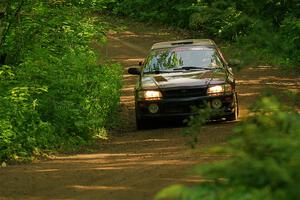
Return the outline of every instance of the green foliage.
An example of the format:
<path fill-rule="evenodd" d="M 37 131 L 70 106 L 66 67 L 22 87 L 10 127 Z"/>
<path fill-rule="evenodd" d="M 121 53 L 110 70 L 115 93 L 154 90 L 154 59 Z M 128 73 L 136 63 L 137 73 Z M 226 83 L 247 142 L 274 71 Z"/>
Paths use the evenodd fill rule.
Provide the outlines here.
<path fill-rule="evenodd" d="M 109 3 L 109 9 L 116 14 L 129 16 L 143 21 L 158 22 L 187 29 L 193 30 L 200 33 L 201 37 L 204 35 L 211 38 L 220 39 L 225 42 L 235 43 L 234 44 L 238 51 L 243 51 L 241 58 L 246 56 L 251 58 L 246 60 L 244 64 L 251 64 L 250 59 L 256 63 L 273 64 L 287 66 L 299 66 L 300 60 L 299 55 L 299 35 L 300 5 L 299 0 L 271 0 L 267 1 L 247 0 L 190 0 L 186 1 L 180 0 L 175 2 L 148 0 L 116 0 Z"/>
<path fill-rule="evenodd" d="M 2 58 L 0 66 L 0 160 L 13 160 L 26 159 L 39 154 L 46 150 L 56 149 L 71 144 L 83 144 L 100 135 L 112 120 L 118 105 L 121 85 L 121 67 L 114 63 L 97 64 L 98 56 L 90 47 L 91 41 L 105 42 L 105 25 L 97 20 L 91 13 L 99 6 L 96 1 L 86 1 L 54 0 L 43 2 L 35 0 L 27 1 L 4 1 L 5 14 L 0 24 L 0 35 L 2 39 L 0 45 L 0 54 Z"/>
<path fill-rule="evenodd" d="M 211 200 L 220 199 L 228 200 L 243 199 L 268 199 L 273 200 L 288 199 L 298 199 L 300 195 L 298 188 L 300 187 L 300 175 L 299 171 L 300 163 L 299 157 L 300 153 L 300 116 L 295 111 L 280 104 L 276 98 L 265 96 L 255 103 L 252 109 L 252 115 L 245 121 L 238 125 L 235 129 L 236 137 L 232 139 L 227 147 L 224 147 L 223 153 L 233 156 L 229 160 L 197 167 L 196 171 L 205 182 L 192 187 L 182 186 L 172 186 L 163 190 L 157 195 L 157 199 L 196 199 L 207 199 Z"/>
<path fill-rule="evenodd" d="M 290 60 L 294 61 L 299 64 L 300 62 L 300 19 L 299 14 L 298 18 L 293 16 L 289 16 L 284 19 L 281 25 L 279 32 L 279 39 L 284 42 L 281 47 L 280 45 L 279 51 L 280 49 L 284 55 L 287 55 L 284 61 L 288 64 Z"/>
<path fill-rule="evenodd" d="M 15 87 L 10 91 L 12 95 L 4 97 L 4 98 L 0 103 L 1 112 L 0 113 L 1 120 L 0 121 L 0 160 L 9 159 L 17 160 L 20 157 L 25 158 L 31 156 L 31 154 L 39 154 L 41 149 L 49 149 L 49 145 L 55 144 L 56 140 L 54 136 L 54 128 L 50 123 L 42 121 L 37 110 L 37 100 L 31 97 L 36 93 L 44 93 L 44 88 Z"/>
<path fill-rule="evenodd" d="M 206 4 L 199 4 L 198 6 L 200 11 L 192 14 L 190 20 L 189 27 L 195 30 L 200 30 L 205 32 L 209 35 L 215 37 L 219 37 L 226 40 L 233 41 L 239 36 L 247 34 L 249 31 L 252 23 L 250 18 L 246 16 L 240 11 L 233 6 L 231 2 L 221 1 L 215 1 L 209 6 Z"/>
<path fill-rule="evenodd" d="M 175 3 L 167 1 L 144 0 L 143 0 L 118 0 L 111 6 L 114 13 L 120 15 L 130 16 L 142 21 L 147 21 L 160 22 L 178 26 L 181 27 L 186 27 L 188 24 L 190 13 L 194 12 L 196 8 L 194 5 L 195 0 L 179 0 Z"/>
<path fill-rule="evenodd" d="M 187 128 L 183 129 L 182 134 L 186 136 L 192 136 L 193 138 L 189 143 L 192 148 L 196 148 L 195 147 L 198 142 L 198 137 L 200 132 L 201 135 L 201 132 L 203 125 L 207 123 L 210 118 L 215 114 L 219 114 L 218 113 L 209 107 L 201 108 L 193 107 L 194 113 L 197 113 L 197 115 L 193 115 L 191 116 L 187 119 L 185 121 L 187 124 Z"/>

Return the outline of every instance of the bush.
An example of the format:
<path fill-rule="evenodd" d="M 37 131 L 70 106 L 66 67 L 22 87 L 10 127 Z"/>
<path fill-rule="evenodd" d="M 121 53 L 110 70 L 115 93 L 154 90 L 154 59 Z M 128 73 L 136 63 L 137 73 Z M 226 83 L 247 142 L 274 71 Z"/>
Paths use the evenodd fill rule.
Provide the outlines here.
<path fill-rule="evenodd" d="M 19 160 L 26 159 L 39 154 L 46 150 L 51 150 L 76 144 L 84 144 L 103 133 L 103 129 L 109 125 L 114 117 L 119 100 L 122 70 L 119 64 L 108 62 L 102 65 L 97 64 L 98 56 L 90 47 L 91 41 L 96 40 L 101 43 L 105 40 L 105 26 L 90 14 L 95 5 L 91 4 L 91 10 L 87 10 L 89 3 L 84 1 L 79 2 L 65 1 L 56 1 L 42 2 L 33 0 L 25 3 L 15 2 L 6 6 L 11 6 L 11 10 L 7 10 L 7 19 L 3 24 L 11 28 L 4 32 L 0 32 L 5 40 L 1 45 L 1 55 L 7 55 L 4 61 L 6 65 L 0 66 L 0 76 L 1 80 L 0 91 L 0 160 Z"/>
<path fill-rule="evenodd" d="M 189 187 L 178 185 L 172 186 L 163 190 L 158 194 L 157 199 L 171 198 L 176 199 L 196 199 L 207 199 L 211 200 L 218 199 L 231 200 L 240 199 L 268 199 L 273 200 L 288 199 L 298 199 L 300 194 L 298 189 L 300 185 L 300 175 L 299 171 L 300 163 L 299 157 L 300 139 L 300 115 L 291 109 L 282 105 L 273 97 L 263 97 L 252 107 L 252 116 L 247 120 L 239 125 L 235 128 L 236 138 L 231 140 L 229 144 L 223 151 L 227 155 L 232 155 L 232 158 L 227 161 L 199 166 L 196 171 L 206 181 L 197 186 Z"/>
<path fill-rule="evenodd" d="M 33 96 L 47 93 L 47 88 L 30 88 L 25 86 L 21 87 L 13 86 L 14 76 L 9 66 L 2 66 L 3 70 L 0 70 L 0 78 L 2 83 L 1 88 L 0 115 L 0 160 L 16 160 L 21 157 L 26 158 L 31 156 L 31 154 L 39 154 L 41 149 L 49 149 L 49 145 L 55 144 L 56 140 L 54 133 L 54 128 L 50 123 L 42 121 L 37 110 L 38 104 L 37 99 L 34 99 Z"/>
<path fill-rule="evenodd" d="M 298 18 L 290 16 L 286 17 L 283 21 L 279 30 L 279 34 L 280 34 L 279 40 L 284 41 L 281 43 L 281 48 L 279 49 L 285 56 L 285 62 L 289 64 L 290 60 L 294 61 L 295 63 L 300 64 L 300 14 Z"/>

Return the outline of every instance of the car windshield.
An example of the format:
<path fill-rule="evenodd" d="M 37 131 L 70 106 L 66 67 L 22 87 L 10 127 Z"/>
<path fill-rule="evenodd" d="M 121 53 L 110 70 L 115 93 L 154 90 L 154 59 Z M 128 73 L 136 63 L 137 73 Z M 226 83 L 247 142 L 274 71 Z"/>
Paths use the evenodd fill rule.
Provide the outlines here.
<path fill-rule="evenodd" d="M 210 69 L 219 68 L 223 66 L 223 65 L 215 49 L 206 47 L 180 47 L 178 48 L 162 49 L 154 50 L 151 52 L 146 61 L 144 68 L 144 73 L 167 73 L 179 71 L 194 70 L 206 70 Z"/>

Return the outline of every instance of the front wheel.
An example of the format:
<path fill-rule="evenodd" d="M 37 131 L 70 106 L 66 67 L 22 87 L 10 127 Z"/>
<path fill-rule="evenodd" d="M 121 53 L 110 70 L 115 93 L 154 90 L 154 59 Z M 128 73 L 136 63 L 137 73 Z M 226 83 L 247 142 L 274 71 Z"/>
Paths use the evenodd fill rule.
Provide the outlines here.
<path fill-rule="evenodd" d="M 238 101 L 237 94 L 234 94 L 234 112 L 225 119 L 228 121 L 236 121 L 238 118 L 239 114 L 239 110 Z"/>
<path fill-rule="evenodd" d="M 149 121 L 146 119 L 142 117 L 138 109 L 136 108 L 138 107 L 135 107 L 135 111 L 136 123 L 137 130 L 141 130 L 149 128 Z"/>
<path fill-rule="evenodd" d="M 145 119 L 139 118 L 136 116 L 136 125 L 138 130 L 141 130 L 149 128 L 149 124 L 148 123 Z"/>

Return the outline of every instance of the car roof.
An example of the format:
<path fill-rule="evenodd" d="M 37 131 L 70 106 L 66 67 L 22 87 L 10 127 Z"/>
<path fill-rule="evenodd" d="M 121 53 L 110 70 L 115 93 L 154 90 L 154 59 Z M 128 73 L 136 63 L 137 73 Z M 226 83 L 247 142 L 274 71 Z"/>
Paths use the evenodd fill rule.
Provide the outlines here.
<path fill-rule="evenodd" d="M 151 48 L 151 50 L 166 48 L 169 48 L 181 46 L 201 46 L 212 47 L 216 47 L 216 45 L 214 41 L 210 39 L 187 39 L 185 40 L 169 41 L 165 42 L 161 42 L 153 44 L 153 45 Z"/>

